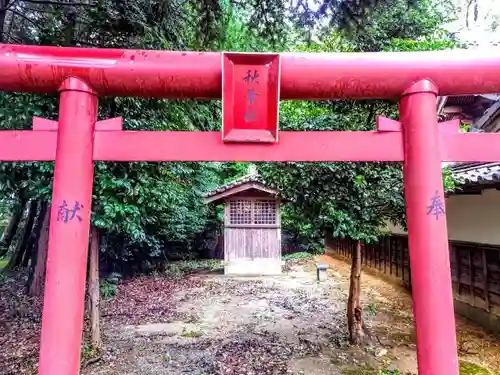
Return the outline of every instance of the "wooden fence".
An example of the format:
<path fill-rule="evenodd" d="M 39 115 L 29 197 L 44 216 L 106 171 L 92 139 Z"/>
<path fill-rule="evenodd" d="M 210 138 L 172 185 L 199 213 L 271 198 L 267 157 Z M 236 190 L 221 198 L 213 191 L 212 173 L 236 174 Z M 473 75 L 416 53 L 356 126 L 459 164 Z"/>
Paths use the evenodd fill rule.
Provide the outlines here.
<path fill-rule="evenodd" d="M 455 307 L 457 307 L 457 301 L 495 316 L 493 324 L 498 326 L 496 331 L 500 332 L 500 316 L 500 246 L 494 246 L 453 241 L 449 242 L 452 283 L 455 301 Z M 393 235 L 380 238 L 378 243 L 362 246 L 362 265 L 395 277 L 401 281 L 403 285 L 411 290 L 411 270 L 409 261 L 408 242 L 407 236 L 399 235 Z M 350 257 L 356 241 L 348 239 L 327 238 L 325 241 L 326 253 L 336 254 L 345 257 Z M 474 320 L 481 320 L 482 318 L 473 319 Z M 464 315 L 472 315 L 468 313 Z"/>

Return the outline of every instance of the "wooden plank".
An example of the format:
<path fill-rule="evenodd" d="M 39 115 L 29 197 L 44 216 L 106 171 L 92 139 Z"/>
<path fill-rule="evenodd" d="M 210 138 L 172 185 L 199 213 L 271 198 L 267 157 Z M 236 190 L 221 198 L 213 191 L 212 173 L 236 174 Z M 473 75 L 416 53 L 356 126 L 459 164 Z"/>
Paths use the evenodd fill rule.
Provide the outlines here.
<path fill-rule="evenodd" d="M 468 257 L 469 277 L 469 289 L 472 301 L 472 306 L 475 306 L 474 285 L 474 272 L 473 261 L 472 248 L 468 248 Z"/>
<path fill-rule="evenodd" d="M 362 244 L 362 251 L 364 251 L 366 255 L 365 258 L 366 263 L 364 263 L 368 266 L 370 265 L 370 261 L 371 261 L 368 247 L 364 244 Z"/>
<path fill-rule="evenodd" d="M 489 298 L 488 277 L 488 266 L 486 253 L 486 249 L 482 248 L 481 249 L 482 254 L 483 276 L 483 287 L 485 306 L 485 310 L 490 313 L 491 307 Z"/>
<path fill-rule="evenodd" d="M 404 286 L 405 278 L 404 266 L 405 256 L 405 250 L 406 250 L 404 245 L 402 242 L 401 247 L 401 257 L 400 261 L 401 267 L 401 276 L 403 284 Z"/>
<path fill-rule="evenodd" d="M 373 244 L 375 250 L 377 263 L 377 269 L 380 270 L 381 268 L 381 260 L 382 262 L 381 255 L 381 251 L 379 245 L 376 243 Z"/>
<path fill-rule="evenodd" d="M 459 248 L 456 246 L 451 245 L 454 250 L 454 255 L 456 267 L 457 283 L 457 292 L 460 297 L 461 294 L 461 277 L 460 279 L 461 273 L 460 261 L 459 252 Z"/>
<path fill-rule="evenodd" d="M 381 246 L 383 251 L 383 260 L 384 266 L 383 264 L 384 269 L 384 273 L 387 273 L 387 249 L 385 245 L 385 238 L 383 242 L 381 242 Z"/>
<path fill-rule="evenodd" d="M 401 248 L 400 243 L 400 242 L 396 240 L 395 243 L 395 263 L 396 273 L 396 277 L 399 277 L 398 260 L 398 256 L 399 258 Z"/>
<path fill-rule="evenodd" d="M 390 275 L 392 275 L 392 271 L 393 267 L 392 260 L 393 255 L 392 250 L 392 242 L 391 238 L 388 239 L 389 255 L 389 259 Z"/>
<path fill-rule="evenodd" d="M 382 268 L 382 257 L 381 252 L 382 254 L 381 248 L 379 244 L 374 244 L 376 250 L 378 262 L 378 269 L 381 270 Z"/>

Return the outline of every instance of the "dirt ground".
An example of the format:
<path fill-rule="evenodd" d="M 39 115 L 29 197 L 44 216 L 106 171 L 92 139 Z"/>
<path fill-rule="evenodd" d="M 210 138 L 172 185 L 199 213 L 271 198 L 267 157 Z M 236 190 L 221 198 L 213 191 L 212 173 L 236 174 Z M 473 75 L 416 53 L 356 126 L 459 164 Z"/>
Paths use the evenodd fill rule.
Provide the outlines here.
<path fill-rule="evenodd" d="M 386 374 L 416 374 L 416 359 L 410 297 L 405 290 L 378 277 L 364 272 L 362 276 L 362 299 L 366 323 L 379 339 L 364 348 L 348 346 L 345 312 L 350 266 L 342 261 L 323 256 L 321 260 L 330 264 L 328 281 L 316 283 L 314 259 L 289 262 L 282 277 L 232 278 L 217 274 L 197 274 L 177 279 L 160 276 L 141 277 L 118 284 L 117 296 L 101 301 L 101 325 L 104 345 L 101 353 L 93 352 L 86 343 L 82 345 L 82 375 L 182 375 L 264 375 L 268 374 L 347 375 L 374 375 L 384 370 Z M 41 299 L 26 296 L 23 291 L 23 279 L 2 279 L 0 284 L 0 375 L 36 375 L 40 328 Z M 462 375 L 500 373 L 500 342 L 473 324 L 457 318 L 457 327 Z M 386 371 L 398 369 L 399 373 Z"/>
<path fill-rule="evenodd" d="M 249 375 L 282 374 L 332 375 L 339 374 L 376 374 L 381 370 L 397 370 L 401 373 L 417 374 L 410 296 L 401 288 L 371 275 L 363 274 L 363 301 L 366 323 L 381 341 L 363 348 L 348 346 L 345 312 L 348 286 L 349 265 L 339 260 L 322 257 L 330 265 L 328 282 L 316 283 L 313 260 L 294 263 L 285 275 L 277 277 L 247 278 L 229 278 L 222 275 L 205 275 L 191 276 L 185 285 L 166 295 L 160 277 L 157 288 L 148 286 L 147 294 L 140 288 L 131 296 L 127 294 L 127 285 L 122 286 L 117 298 L 105 302 L 103 330 L 105 349 L 98 361 L 85 367 L 82 375 L 109 375 L 113 374 L 146 375 L 174 375 L 245 374 Z M 500 342 L 469 323 L 458 319 L 459 340 L 463 374 L 486 374 L 500 370 Z M 147 312 L 138 315 L 133 313 L 134 306 Z"/>

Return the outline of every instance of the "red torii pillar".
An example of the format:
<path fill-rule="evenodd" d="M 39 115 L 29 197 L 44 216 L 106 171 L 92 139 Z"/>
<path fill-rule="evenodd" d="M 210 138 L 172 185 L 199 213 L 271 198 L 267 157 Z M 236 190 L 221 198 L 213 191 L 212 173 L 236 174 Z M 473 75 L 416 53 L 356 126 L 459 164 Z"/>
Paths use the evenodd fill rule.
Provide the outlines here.
<path fill-rule="evenodd" d="M 97 95 L 88 85 L 76 78 L 67 78 L 60 87 L 60 102 L 55 163 L 48 250 L 39 367 L 39 374 L 78 374 L 80 366 L 80 354 L 81 336 L 83 325 L 83 317 L 87 259 L 93 179 L 93 144 L 94 128 L 97 117 Z"/>
<path fill-rule="evenodd" d="M 500 52 L 466 55 L 461 52 L 342 54 L 285 54 L 281 56 L 281 99 L 369 98 L 400 98 L 401 122 L 379 119 L 378 132 L 279 132 L 279 142 L 264 144 L 228 144 L 223 142 L 219 132 L 121 132 L 119 119 L 96 122 L 97 92 L 101 95 L 127 95 L 151 97 L 219 98 L 221 91 L 221 55 L 213 53 L 202 54 L 196 53 L 85 49 L 0 45 L 0 90 L 50 93 L 61 91 L 60 118 L 58 123 L 34 119 L 34 131 L 0 131 L 0 160 L 56 160 L 39 373 L 43 375 L 74 375 L 78 373 L 80 349 L 93 168 L 92 160 L 119 161 L 404 161 L 405 191 L 407 206 L 419 372 L 424 375 L 458 374 L 452 294 L 440 161 L 500 161 L 500 134 L 459 134 L 456 124 L 436 124 L 436 97 L 438 88 L 441 95 L 500 91 Z"/>
<path fill-rule="evenodd" d="M 419 374 L 458 374 L 458 364 L 451 274 L 444 198 L 436 107 L 438 89 L 432 82 L 424 80 L 418 82 L 405 91 L 400 102 L 400 111 L 403 127 L 405 151 L 404 175 L 407 221 L 409 236 L 410 263 L 412 272 L 412 297 L 416 331 L 418 364 Z"/>
<path fill-rule="evenodd" d="M 457 134 L 459 130 L 459 121 L 450 121 L 437 124 L 437 99 L 438 89 L 430 80 L 420 80 L 405 90 L 400 100 L 400 122 L 382 118 L 377 118 L 377 126 L 380 131 L 403 131 L 404 153 L 404 180 L 412 285 L 412 296 L 417 344 L 418 367 L 421 374 L 439 374 L 458 373 L 458 369 L 451 273 L 449 256 L 444 194 L 441 165 L 440 134 Z M 436 314 L 436 310 L 444 313 Z"/>

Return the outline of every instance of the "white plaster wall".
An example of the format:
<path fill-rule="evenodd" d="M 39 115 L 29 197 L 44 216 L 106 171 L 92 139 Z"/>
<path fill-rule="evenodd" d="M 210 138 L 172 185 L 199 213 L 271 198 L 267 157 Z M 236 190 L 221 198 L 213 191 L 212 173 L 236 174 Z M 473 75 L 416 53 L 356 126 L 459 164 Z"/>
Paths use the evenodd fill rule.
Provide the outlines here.
<path fill-rule="evenodd" d="M 481 195 L 455 195 L 451 196 L 446 199 L 446 205 L 448 232 L 448 236 L 450 240 L 462 241 L 496 245 L 500 245 L 500 191 L 493 189 L 489 190 L 484 190 Z M 387 229 L 393 233 L 398 234 L 407 234 L 401 228 L 388 224 Z"/>

